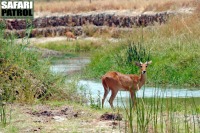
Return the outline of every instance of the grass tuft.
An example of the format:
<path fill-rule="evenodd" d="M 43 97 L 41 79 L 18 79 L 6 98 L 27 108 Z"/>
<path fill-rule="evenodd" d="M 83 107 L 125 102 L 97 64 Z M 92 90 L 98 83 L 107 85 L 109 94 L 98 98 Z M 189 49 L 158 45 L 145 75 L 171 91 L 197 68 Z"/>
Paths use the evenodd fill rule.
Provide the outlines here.
<path fill-rule="evenodd" d="M 124 73 L 137 73 L 137 68 L 129 62 L 134 61 L 140 60 L 140 56 L 134 56 L 137 55 L 136 50 L 137 43 L 136 45 L 132 45 L 131 42 L 136 42 L 142 45 L 142 48 L 139 53 L 142 61 L 151 59 L 153 62 L 149 68 L 148 66 L 148 83 L 152 84 L 156 83 L 164 85 L 191 86 L 200 86 L 200 66 L 199 68 L 200 56 L 199 52 L 200 50 L 200 41 L 199 39 L 200 33 L 198 29 L 200 23 L 199 14 L 195 14 L 191 15 L 188 15 L 172 17 L 167 24 L 156 27 L 150 27 L 133 29 L 132 33 L 127 34 L 129 35 L 124 34 L 125 39 L 116 43 L 110 43 L 94 52 L 91 59 L 91 62 L 86 69 L 85 74 L 85 78 L 99 78 L 108 71 L 118 71 Z"/>

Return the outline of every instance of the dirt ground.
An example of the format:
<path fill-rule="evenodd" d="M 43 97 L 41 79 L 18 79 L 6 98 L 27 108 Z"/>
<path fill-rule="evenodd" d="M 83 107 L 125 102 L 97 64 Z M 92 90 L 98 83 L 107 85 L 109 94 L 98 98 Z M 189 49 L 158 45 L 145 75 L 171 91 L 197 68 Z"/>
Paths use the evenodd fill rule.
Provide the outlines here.
<path fill-rule="evenodd" d="M 119 132 L 123 133 L 124 131 L 125 124 L 121 115 L 117 115 L 112 113 L 113 112 L 110 113 L 94 110 L 83 107 L 83 108 L 79 105 L 72 105 L 52 106 L 43 104 L 33 105 L 27 105 L 13 104 L 6 107 L 11 111 L 11 122 L 9 122 L 7 126 L 1 130 L 0 129 L 0 133 L 18 132 L 22 133 L 31 132 L 56 133 L 64 132 L 67 133 L 89 133 L 87 132 L 94 133 L 115 133 Z"/>
<path fill-rule="evenodd" d="M 58 36 L 54 37 L 47 37 L 33 38 L 29 38 L 29 40 L 28 40 L 31 46 L 33 46 L 35 44 L 39 44 L 52 42 L 59 41 L 66 41 L 67 43 L 67 38 L 64 36 Z M 102 38 L 88 37 L 83 37 L 85 38 L 78 37 L 78 40 L 82 40 L 97 41 L 101 39 Z M 110 38 L 110 39 L 107 40 L 113 42 L 118 42 L 119 40 L 114 38 Z M 19 43 L 23 42 L 23 39 L 17 39 L 17 43 Z M 73 39 L 72 41 L 74 41 Z"/>

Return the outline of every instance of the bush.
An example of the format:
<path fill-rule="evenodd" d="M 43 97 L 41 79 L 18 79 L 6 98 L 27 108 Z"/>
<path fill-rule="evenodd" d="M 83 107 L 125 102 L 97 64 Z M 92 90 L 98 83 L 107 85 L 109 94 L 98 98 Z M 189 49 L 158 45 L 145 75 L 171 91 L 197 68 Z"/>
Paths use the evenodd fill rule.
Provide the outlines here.
<path fill-rule="evenodd" d="M 42 100 L 49 99 L 72 100 L 77 101 L 73 97 L 76 93 L 69 93 L 71 92 L 70 88 L 66 87 L 65 80 L 64 76 L 52 73 L 49 68 L 51 63 L 46 59 L 41 59 L 39 54 L 35 51 L 28 47 L 28 44 L 17 44 L 13 36 L 9 38 L 4 38 L 4 32 L 5 31 L 1 30 L 0 37 L 0 96 L 2 100 L 7 101 L 11 101 L 15 100 L 19 102 L 26 103 L 34 103 L 38 99 Z"/>

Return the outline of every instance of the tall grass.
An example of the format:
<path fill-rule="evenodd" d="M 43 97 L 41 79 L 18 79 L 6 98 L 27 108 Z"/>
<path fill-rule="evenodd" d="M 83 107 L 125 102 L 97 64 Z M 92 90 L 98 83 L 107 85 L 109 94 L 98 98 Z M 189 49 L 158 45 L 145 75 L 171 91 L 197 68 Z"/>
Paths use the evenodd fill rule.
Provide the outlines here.
<path fill-rule="evenodd" d="M 50 68 L 50 63 L 48 59 L 42 59 L 39 53 L 29 47 L 28 41 L 26 41 L 22 44 L 16 44 L 15 38 L 12 36 L 9 38 L 4 38 L 4 29 L 2 25 L 0 40 L 1 40 L 0 51 L 0 89 L 2 95 L 2 100 L 6 101 L 12 101 L 14 100 L 23 103 L 34 103 L 40 99 L 41 101 L 49 99 L 53 100 L 54 99 L 66 99 L 70 100 L 75 93 L 70 93 L 72 88 L 68 88 L 65 83 L 65 77 L 57 74 L 52 73 L 49 68 Z M 75 100 L 77 99 L 72 99 Z"/>
<path fill-rule="evenodd" d="M 137 103 L 135 107 L 132 107 L 132 102 L 131 98 L 129 98 L 128 107 L 124 106 L 124 110 L 123 111 L 127 117 L 127 118 L 124 120 L 128 122 L 128 126 L 127 124 L 124 130 L 125 130 L 129 132 L 146 133 L 154 133 L 173 132 L 180 133 L 184 132 L 189 133 L 197 133 L 200 131 L 199 124 L 199 120 L 200 120 L 199 116 L 200 112 L 196 110 L 200 107 L 200 105 L 199 98 L 174 98 L 170 97 L 166 98 L 162 93 L 159 95 L 155 96 L 151 98 L 137 98 Z M 154 93 L 155 95 L 156 93 L 156 89 Z"/>
<path fill-rule="evenodd" d="M 135 42 L 134 47 L 137 46 L 138 42 L 146 49 L 146 53 L 148 56 L 148 51 L 150 51 L 153 64 L 148 69 L 148 83 L 152 84 L 157 83 L 164 85 L 168 85 L 195 86 L 199 86 L 200 80 L 200 63 L 200 55 L 198 51 L 200 51 L 200 38 L 199 40 L 200 33 L 198 29 L 200 22 L 198 15 L 199 14 L 195 14 L 190 16 L 182 16 L 171 18 L 167 24 L 156 27 L 147 27 L 142 30 L 138 28 L 133 30 L 132 34 L 124 35 L 126 38 L 126 40 L 118 42 L 117 44 L 113 44 L 107 45 L 101 49 L 97 49 L 92 56 L 91 63 L 88 65 L 85 76 L 91 78 L 99 78 L 108 71 L 119 71 L 123 73 L 137 73 L 136 67 L 130 63 L 127 64 L 127 56 L 133 56 L 129 54 L 132 52 L 127 52 L 127 50 L 131 44 L 131 42 Z M 143 41 L 141 41 L 141 33 L 143 37 Z M 145 60 L 149 60 L 146 57 Z"/>
<path fill-rule="evenodd" d="M 1 50 L 0 56 L 4 61 L 1 65 L 1 76 L 0 80 L 2 84 L 0 85 L 4 92 L 3 95 L 3 99 L 6 100 L 17 100 L 21 102 L 26 102 L 30 103 L 34 102 L 34 99 L 39 97 L 41 98 L 42 96 L 46 97 L 50 96 L 52 92 L 49 90 L 53 90 L 52 91 L 56 88 L 59 90 L 63 83 L 63 79 L 57 75 L 53 75 L 49 70 L 49 67 L 48 62 L 40 60 L 39 55 L 36 53 L 27 48 L 26 46 L 22 45 L 17 45 L 8 41 L 7 41 L 3 44 L 1 44 L 2 49 Z"/>
<path fill-rule="evenodd" d="M 80 53 L 80 52 L 84 53 L 93 51 L 93 50 L 98 48 L 101 47 L 102 42 L 93 41 L 89 41 L 77 40 L 75 41 L 60 41 L 52 42 L 41 44 L 36 44 L 35 46 L 42 48 L 45 48 L 53 50 L 60 51 L 64 53 Z"/>
<path fill-rule="evenodd" d="M 2 101 L 1 94 L 0 96 L 0 125 L 1 123 L 0 127 L 2 124 L 2 126 L 6 126 L 7 122 L 6 109 L 5 103 Z"/>

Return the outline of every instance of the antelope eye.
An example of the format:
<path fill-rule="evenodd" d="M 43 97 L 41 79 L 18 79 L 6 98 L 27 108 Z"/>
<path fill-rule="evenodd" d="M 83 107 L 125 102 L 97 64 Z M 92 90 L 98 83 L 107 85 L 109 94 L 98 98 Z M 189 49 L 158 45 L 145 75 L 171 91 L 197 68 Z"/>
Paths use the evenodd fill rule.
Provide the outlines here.
<path fill-rule="evenodd" d="M 147 66 L 146 65 L 146 67 L 147 67 Z"/>
<path fill-rule="evenodd" d="M 140 67 L 142 67 L 141 65 Z"/>

